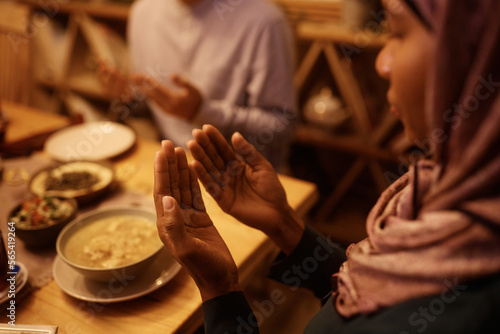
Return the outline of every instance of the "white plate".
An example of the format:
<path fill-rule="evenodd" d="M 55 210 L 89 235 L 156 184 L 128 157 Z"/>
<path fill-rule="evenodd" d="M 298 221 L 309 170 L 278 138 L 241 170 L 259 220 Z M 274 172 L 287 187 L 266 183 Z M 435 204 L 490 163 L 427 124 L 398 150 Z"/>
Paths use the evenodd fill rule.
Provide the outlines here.
<path fill-rule="evenodd" d="M 53 264 L 53 277 L 60 288 L 69 295 L 78 299 L 86 301 L 102 303 L 109 303 L 125 301 L 137 298 L 156 290 L 168 282 L 178 273 L 181 268 L 179 264 L 165 248 L 158 255 L 152 265 L 148 267 L 146 271 L 134 279 L 127 278 L 126 276 L 110 283 L 105 283 L 87 279 L 68 265 L 57 256 Z"/>
<path fill-rule="evenodd" d="M 124 125 L 114 122 L 103 121 L 99 122 L 89 122 L 69 127 L 65 129 L 58 131 L 49 137 L 45 143 L 44 150 L 56 160 L 65 162 L 69 161 L 82 160 L 96 161 L 108 159 L 119 155 L 125 152 L 132 147 L 136 140 L 136 136 L 132 129 Z"/>
<path fill-rule="evenodd" d="M 18 294 L 21 289 L 26 285 L 28 278 L 28 271 L 24 264 L 20 262 L 16 262 L 16 267 L 18 267 L 14 270 L 17 271 L 16 278 L 16 285 L 15 294 Z M 9 291 L 10 287 L 7 288 L 7 289 L 1 292 L 0 293 L 0 305 L 9 299 Z"/>

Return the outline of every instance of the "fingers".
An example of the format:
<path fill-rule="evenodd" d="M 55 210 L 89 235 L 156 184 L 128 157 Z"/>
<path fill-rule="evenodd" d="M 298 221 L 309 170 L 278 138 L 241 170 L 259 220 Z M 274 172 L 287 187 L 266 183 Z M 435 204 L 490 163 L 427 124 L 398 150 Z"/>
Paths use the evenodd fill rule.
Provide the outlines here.
<path fill-rule="evenodd" d="M 119 99 L 122 101 L 129 101 L 131 98 L 128 77 L 123 74 L 117 69 L 108 65 L 108 64 L 101 60 L 98 60 L 98 69 L 97 74 L 98 78 L 102 85 L 107 95 L 111 98 L 115 99 Z"/>
<path fill-rule="evenodd" d="M 98 71 L 98 76 L 103 84 L 107 87 L 111 85 L 115 85 L 117 80 L 125 80 L 124 76 L 116 69 L 109 66 L 103 62 L 99 64 Z"/>
<path fill-rule="evenodd" d="M 203 200 L 201 191 L 196 174 L 196 173 L 192 166 L 189 166 L 189 174 L 191 191 L 192 199 L 192 207 L 196 210 L 205 212 L 206 211 Z"/>
<path fill-rule="evenodd" d="M 178 175 L 178 179 L 179 185 L 178 185 L 180 196 L 180 203 L 188 207 L 193 207 L 191 188 L 191 182 L 189 169 L 187 160 L 186 155 L 184 150 L 180 148 L 176 148 L 175 151 L 177 163 Z"/>
<path fill-rule="evenodd" d="M 137 73 L 130 76 L 130 80 L 136 89 L 141 89 L 142 93 L 153 99 L 158 103 L 160 102 L 164 102 L 163 100 L 168 98 L 169 99 L 172 97 L 172 93 L 167 87 L 163 85 L 152 76 L 139 73 Z"/>
<path fill-rule="evenodd" d="M 163 217 L 163 209 L 162 198 L 165 196 L 171 195 L 170 180 L 166 155 L 164 151 L 162 149 L 156 153 L 154 168 L 154 199 L 156 211 L 158 217 Z"/>
<path fill-rule="evenodd" d="M 243 137 L 239 132 L 235 132 L 231 138 L 233 146 L 238 154 L 242 157 L 245 162 L 253 169 L 264 167 L 267 168 L 272 168 L 271 164 L 258 152 L 256 148 L 252 145 L 245 139 Z"/>
<path fill-rule="evenodd" d="M 145 90 L 147 91 L 147 95 L 154 99 L 156 101 L 160 104 L 170 103 L 170 102 L 174 97 L 174 93 L 166 86 L 159 83 L 155 81 L 151 81 L 155 79 L 149 78 L 148 77 L 147 86 L 145 86 Z"/>
<path fill-rule="evenodd" d="M 157 219 L 157 228 L 159 232 L 160 237 L 162 241 L 169 249 L 172 253 L 176 253 L 174 244 L 173 240 L 177 243 L 181 243 L 185 235 L 184 230 L 183 224 L 184 218 L 179 206 L 178 202 L 173 197 L 169 196 L 165 196 L 160 199 L 161 203 L 162 211 L 161 219 Z"/>
<path fill-rule="evenodd" d="M 208 136 L 203 130 L 196 129 L 192 131 L 196 142 L 202 147 L 205 154 L 208 159 L 210 159 L 215 168 L 217 168 L 219 171 L 224 169 L 226 165 L 225 157 L 221 156 L 214 144 Z"/>
<path fill-rule="evenodd" d="M 98 75 L 109 76 L 111 72 L 112 69 L 104 60 L 100 59 L 97 62 L 97 69 Z"/>
<path fill-rule="evenodd" d="M 211 176 L 215 181 L 220 183 L 222 177 L 221 172 L 225 170 L 225 165 L 218 153 L 213 151 L 209 147 L 206 148 L 200 145 L 198 141 L 200 136 L 206 137 L 203 132 L 199 130 L 192 131 L 198 139 L 195 141 L 191 141 L 187 143 L 189 149 L 194 158 L 201 163 L 204 168 Z M 209 154 L 207 150 L 212 153 Z M 208 141 L 208 138 L 205 139 Z"/>
<path fill-rule="evenodd" d="M 218 179 L 215 178 L 210 174 L 208 172 L 203 165 L 203 164 L 196 160 L 191 163 L 191 167 L 203 185 L 206 191 L 213 197 L 215 201 L 219 201 L 222 196 L 222 189 L 221 184 Z"/>
<path fill-rule="evenodd" d="M 181 197 L 179 187 L 179 180 L 176 155 L 173 143 L 170 141 L 163 141 L 161 150 L 157 153 L 155 161 L 154 182 L 154 192 L 155 204 L 159 204 L 161 198 L 166 195 L 173 196 L 180 203 Z M 157 210 L 157 214 L 162 213 Z"/>
<path fill-rule="evenodd" d="M 181 76 L 177 74 L 173 74 L 171 77 L 171 81 L 176 85 L 183 88 L 190 90 L 194 88 L 194 87 L 189 81 L 185 79 Z"/>
<path fill-rule="evenodd" d="M 174 144 L 170 141 L 167 140 L 162 142 L 162 149 L 165 153 L 167 162 L 167 168 L 169 176 L 170 183 L 171 195 L 179 203 L 181 203 L 181 196 L 179 186 L 179 176 L 178 172 L 177 161 Z"/>
<path fill-rule="evenodd" d="M 133 84 L 135 86 L 138 88 L 144 89 L 145 91 L 155 89 L 158 85 L 159 87 L 160 83 L 150 76 L 142 73 L 135 73 L 130 76 L 130 80 Z"/>
<path fill-rule="evenodd" d="M 164 196 L 171 196 L 180 204 L 185 207 L 192 207 L 199 211 L 205 211 L 205 209 L 198 182 L 194 170 L 190 170 L 185 151 L 181 148 L 175 148 L 171 141 L 163 141 L 161 149 L 156 155 L 155 161 L 154 184 L 154 196 L 156 211 L 158 217 L 163 217 L 164 211 L 162 201 Z"/>
<path fill-rule="evenodd" d="M 221 191 L 222 187 L 230 182 L 230 178 L 225 170 L 225 165 L 221 158 L 219 157 L 217 152 L 212 153 L 212 155 L 207 154 L 204 148 L 196 141 L 188 141 L 188 146 L 195 160 L 192 164 L 192 167 L 198 177 L 209 194 L 217 201 L 221 195 Z M 212 159 L 217 159 L 217 162 L 214 163 Z M 203 133 L 200 129 L 196 131 Z M 218 167 L 215 166 L 217 163 Z"/>
<path fill-rule="evenodd" d="M 223 196 L 223 188 L 234 181 L 233 177 L 241 173 L 244 169 L 244 165 L 234 152 L 226 140 L 216 128 L 210 125 L 204 125 L 202 130 L 197 129 L 193 130 L 193 135 L 195 140 L 188 142 L 187 144 L 195 160 L 191 165 L 193 169 L 208 193 L 218 202 Z"/>
<path fill-rule="evenodd" d="M 227 166 L 227 163 L 232 161 L 237 160 L 237 158 L 233 150 L 224 137 L 214 126 L 210 125 L 203 125 L 203 131 L 208 137 L 215 147 L 217 151 L 221 156 Z"/>
<path fill-rule="evenodd" d="M 193 130 L 193 135 L 195 140 L 187 143 L 190 150 L 194 158 L 202 164 L 204 168 L 212 177 L 215 181 L 221 184 L 226 181 L 227 176 L 226 173 L 228 168 L 234 163 L 239 163 L 240 161 L 236 156 L 230 146 L 220 132 L 214 127 L 210 125 L 205 125 L 202 130 L 197 129 Z"/>
<path fill-rule="evenodd" d="M 112 80 L 111 79 L 114 74 L 113 70 L 105 63 L 101 61 L 100 63 L 99 61 L 97 76 L 101 83 L 104 88 L 109 91 L 112 90 L 111 84 Z"/>
<path fill-rule="evenodd" d="M 177 74 L 173 74 L 172 76 L 171 74 L 171 81 L 175 84 L 182 87 L 190 86 L 190 85 L 187 80 L 184 79 L 184 78 Z"/>

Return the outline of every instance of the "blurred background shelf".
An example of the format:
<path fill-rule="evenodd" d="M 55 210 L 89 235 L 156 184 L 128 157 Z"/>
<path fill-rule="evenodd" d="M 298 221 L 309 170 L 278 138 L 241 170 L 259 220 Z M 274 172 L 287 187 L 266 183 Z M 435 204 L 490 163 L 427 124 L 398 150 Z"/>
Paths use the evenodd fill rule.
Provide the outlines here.
<path fill-rule="evenodd" d="M 0 51 L 0 99 L 18 101 L 26 104 L 30 102 L 31 84 L 31 48 L 29 36 L 29 28 L 28 24 L 30 16 L 30 7 L 15 3 L 2 1 L 0 3 Z"/>
<path fill-rule="evenodd" d="M 280 6 L 281 6 L 287 15 L 291 20 L 296 22 L 300 21 L 321 22 L 337 22 L 341 20 L 342 12 L 342 0 L 272 0 Z"/>
<path fill-rule="evenodd" d="M 130 8 L 130 3 L 124 2 L 102 1 L 68 0 L 66 1 L 42 2 L 38 0 L 21 0 L 19 1 L 32 6 L 35 8 L 44 8 L 46 13 L 61 13 L 70 14 L 80 12 L 86 13 L 91 16 L 101 18 L 119 20 L 123 21 L 128 19 Z"/>
<path fill-rule="evenodd" d="M 52 112 L 70 115 L 74 113 L 89 114 L 88 110 L 83 110 L 83 103 L 67 103 L 78 95 L 80 99 L 89 99 L 89 105 L 94 100 L 102 101 L 91 111 L 100 113 L 102 118 L 106 117 L 112 101 L 107 97 L 97 77 L 97 66 L 98 60 L 102 60 L 128 73 L 128 54 L 125 34 L 130 4 L 124 3 L 85 1 L 43 2 L 32 0 L 21 0 L 17 2 L 30 8 L 30 15 L 29 22 L 33 23 L 31 29 L 33 38 L 29 40 L 31 48 L 32 87 L 31 102 L 33 106 L 48 109 Z"/>
<path fill-rule="evenodd" d="M 298 42 L 302 43 L 302 51 L 294 80 L 304 118 L 295 136 L 295 145 L 310 148 L 314 151 L 321 151 L 323 155 L 338 156 L 345 153 L 349 156 L 342 159 L 342 163 L 334 164 L 323 158 L 315 168 L 323 171 L 328 175 L 335 174 L 339 177 L 327 177 L 323 182 L 330 185 L 323 195 L 312 220 L 319 224 L 331 220 L 337 208 L 359 180 L 366 183 L 367 176 L 377 195 L 388 186 L 387 163 L 396 163 L 398 154 L 392 146 L 393 137 L 398 137 L 400 122 L 389 113 L 385 95 L 387 83 L 378 77 L 374 69 L 375 58 L 379 50 L 385 45 L 387 35 L 382 28 L 374 31 L 363 28 L 355 29 L 349 28 L 346 24 L 337 22 L 315 22 L 303 21 L 295 24 L 295 34 Z M 322 121 L 327 111 L 328 100 L 322 101 L 318 96 L 318 89 L 332 91 L 336 100 L 342 101 L 343 107 L 338 109 L 337 113 L 344 112 L 351 116 L 344 123 L 332 128 L 326 127 L 327 122 Z M 329 112 L 331 117 L 335 117 L 334 110 Z M 310 100 L 319 101 L 310 106 Z M 310 108 L 318 109 L 311 113 Z"/>

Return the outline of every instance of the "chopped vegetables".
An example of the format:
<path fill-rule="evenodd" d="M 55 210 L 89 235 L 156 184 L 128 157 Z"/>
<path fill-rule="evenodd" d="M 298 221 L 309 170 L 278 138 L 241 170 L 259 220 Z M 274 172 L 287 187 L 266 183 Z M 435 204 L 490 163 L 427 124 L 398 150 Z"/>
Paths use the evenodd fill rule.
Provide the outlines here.
<path fill-rule="evenodd" d="M 25 229 L 45 227 L 53 225 L 70 216 L 74 209 L 70 200 L 56 197 L 41 197 L 37 196 L 32 199 L 25 201 L 21 204 L 20 210 L 10 217 L 9 220 L 16 223 L 16 227 Z"/>

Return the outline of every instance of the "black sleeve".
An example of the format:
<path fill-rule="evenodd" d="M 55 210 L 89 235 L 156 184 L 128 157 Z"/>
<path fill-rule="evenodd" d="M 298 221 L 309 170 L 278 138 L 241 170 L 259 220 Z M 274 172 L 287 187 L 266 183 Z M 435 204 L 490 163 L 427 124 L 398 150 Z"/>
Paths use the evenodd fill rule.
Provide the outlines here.
<path fill-rule="evenodd" d="M 204 319 L 205 333 L 210 334 L 235 334 L 239 333 L 258 334 L 259 332 L 257 320 L 244 295 L 241 291 L 236 291 L 205 301 L 202 305 Z"/>
<path fill-rule="evenodd" d="M 331 291 L 331 275 L 337 272 L 342 264 L 346 259 L 345 250 L 340 246 L 333 243 L 309 226 L 306 225 L 304 233 L 296 249 L 288 256 L 282 253 L 278 255 L 271 267 L 268 277 L 291 286 L 293 290 L 303 287 L 311 290 L 318 298 L 322 298 Z"/>

